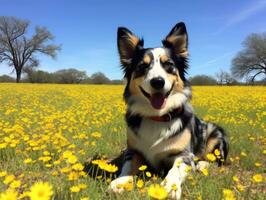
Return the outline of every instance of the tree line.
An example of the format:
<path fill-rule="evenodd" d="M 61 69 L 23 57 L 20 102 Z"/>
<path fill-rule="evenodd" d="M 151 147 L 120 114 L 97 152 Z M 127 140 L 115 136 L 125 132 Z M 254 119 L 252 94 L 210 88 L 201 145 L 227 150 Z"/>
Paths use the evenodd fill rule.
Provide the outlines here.
<path fill-rule="evenodd" d="M 33 68 L 25 68 L 23 71 L 23 76 L 21 82 L 28 83 L 46 83 L 69 84 L 122 84 L 125 82 L 122 80 L 112 80 L 107 77 L 104 73 L 100 72 L 93 73 L 91 76 L 87 76 L 86 72 L 82 71 L 72 68 L 59 70 L 55 72 L 49 72 L 40 70 L 36 70 Z M 193 85 L 247 85 L 245 84 L 266 85 L 266 78 L 260 81 L 244 82 L 240 82 L 233 78 L 231 74 L 225 71 L 221 70 L 215 77 L 206 75 L 197 75 L 189 78 L 189 82 Z M 0 82 L 15 82 L 15 78 L 7 75 L 2 75 L 0 78 Z"/>
<path fill-rule="evenodd" d="M 24 75 L 21 80 L 21 82 L 28 83 L 47 83 L 68 84 L 123 84 L 123 80 L 112 80 L 107 77 L 104 73 L 100 72 L 93 73 L 91 76 L 87 76 L 86 72 L 82 71 L 72 68 L 59 70 L 55 72 L 49 72 L 41 70 L 37 70 L 30 68 L 25 68 L 23 71 L 23 75 Z M 1 76 L 0 77 L 0 82 L 13 82 L 17 81 L 12 77 L 7 75 L 3 75 Z"/>
<path fill-rule="evenodd" d="M 23 82 L 40 83 L 93 83 L 95 84 L 122 83 L 122 80 L 109 80 L 103 73 L 99 72 L 89 77 L 84 72 L 73 69 L 66 69 L 51 73 L 40 70 L 36 70 L 39 64 L 38 54 L 42 54 L 55 59 L 57 54 L 61 49 L 61 45 L 53 44 L 54 35 L 45 27 L 36 26 L 34 33 L 30 36 L 27 34 L 30 23 L 28 20 L 24 20 L 13 17 L 0 16 L 0 63 L 6 63 L 16 74 L 16 81 L 18 84 L 21 80 L 22 74 L 25 73 L 27 78 L 23 78 Z M 244 81 L 247 83 L 266 83 L 266 33 L 252 33 L 242 42 L 243 48 L 232 60 L 230 72 L 221 71 L 216 74 L 216 79 L 210 76 L 200 75 L 190 78 L 191 84 L 206 85 L 213 85 L 217 84 L 226 85 L 230 85 L 239 84 L 238 80 Z M 0 77 L 0 81 L 13 81 L 11 77 L 5 75 Z"/>

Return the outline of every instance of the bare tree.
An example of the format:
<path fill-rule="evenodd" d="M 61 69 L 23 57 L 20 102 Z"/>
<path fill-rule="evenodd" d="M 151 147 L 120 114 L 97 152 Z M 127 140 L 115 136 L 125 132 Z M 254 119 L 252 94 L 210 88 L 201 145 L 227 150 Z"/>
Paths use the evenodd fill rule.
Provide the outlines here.
<path fill-rule="evenodd" d="M 225 71 L 221 70 L 219 71 L 221 72 L 216 73 L 217 80 L 218 84 L 225 85 L 229 85 L 236 84 L 237 82 L 231 75 L 231 74 Z"/>
<path fill-rule="evenodd" d="M 238 53 L 234 59 L 232 61 L 232 66 L 231 68 L 232 74 L 239 78 L 243 78 L 246 77 L 249 81 L 253 82 L 258 75 L 265 75 L 266 77 L 266 33 L 263 33 L 259 34 L 253 33 L 246 38 L 243 43 L 244 49 Z"/>
<path fill-rule="evenodd" d="M 36 58 L 36 54 L 39 53 L 47 55 L 53 58 L 55 58 L 58 50 L 60 50 L 59 46 L 46 43 L 50 41 L 54 38 L 52 34 L 44 27 L 36 27 L 34 33 L 31 38 L 27 38 L 26 36 L 29 25 L 29 21 L 22 20 L 14 17 L 10 17 L 0 16 L 0 62 L 7 62 L 10 67 L 13 67 L 13 69 L 16 73 L 16 82 L 20 82 L 22 70 L 25 66 L 29 66 L 34 67 L 38 66 L 39 62 L 40 61 Z"/>

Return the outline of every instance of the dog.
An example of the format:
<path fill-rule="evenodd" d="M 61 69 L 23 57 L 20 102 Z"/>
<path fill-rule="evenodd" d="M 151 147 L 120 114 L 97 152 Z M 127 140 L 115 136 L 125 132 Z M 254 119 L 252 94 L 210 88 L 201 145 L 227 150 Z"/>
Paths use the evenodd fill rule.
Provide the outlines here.
<path fill-rule="evenodd" d="M 170 32 L 162 42 L 162 47 L 156 48 L 144 48 L 144 41 L 136 36 L 131 31 L 124 27 L 119 27 L 117 34 L 117 43 L 120 60 L 126 83 L 124 94 L 124 98 L 127 108 L 125 116 L 125 120 L 127 124 L 127 148 L 124 157 L 124 162 L 119 176 L 111 182 L 110 189 L 116 193 L 121 193 L 123 189 L 122 185 L 133 181 L 133 176 L 138 174 L 138 168 L 145 162 L 149 164 L 155 171 L 164 171 L 166 174 L 162 184 L 168 192 L 171 199 L 181 199 L 181 185 L 188 173 L 187 167 L 198 168 L 206 167 L 206 155 L 218 149 L 219 155 L 217 162 L 220 167 L 225 161 L 228 153 L 229 147 L 225 132 L 222 128 L 213 123 L 205 122 L 194 115 L 192 107 L 189 102 L 192 98 L 190 85 L 186 77 L 186 72 L 188 68 L 188 36 L 185 24 L 182 22 L 176 24 Z M 195 156 L 200 161 L 196 161 Z"/>

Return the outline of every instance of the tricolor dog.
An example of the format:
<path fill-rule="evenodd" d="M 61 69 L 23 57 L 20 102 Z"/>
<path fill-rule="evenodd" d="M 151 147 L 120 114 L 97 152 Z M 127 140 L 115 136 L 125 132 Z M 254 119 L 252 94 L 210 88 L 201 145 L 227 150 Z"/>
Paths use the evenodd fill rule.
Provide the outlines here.
<path fill-rule="evenodd" d="M 180 199 L 181 195 L 181 185 L 188 173 L 187 167 L 190 166 L 194 169 L 202 167 L 205 162 L 206 154 L 214 152 L 217 148 L 221 154 L 217 160 L 219 166 L 224 163 L 228 153 L 228 144 L 223 129 L 212 123 L 205 122 L 199 119 L 194 115 L 192 107 L 189 102 L 191 99 L 191 88 L 185 76 L 188 68 L 188 37 L 185 24 L 181 22 L 174 27 L 162 42 L 162 47 L 154 48 L 144 48 L 144 41 L 136 36 L 126 28 L 122 27 L 118 27 L 117 42 L 121 65 L 124 72 L 127 83 L 124 91 L 124 97 L 127 107 L 125 119 L 127 124 L 127 149 L 125 154 L 123 166 L 119 177 L 112 181 L 110 187 L 113 192 L 119 193 L 123 191 L 121 185 L 133 180 L 133 176 L 138 173 L 138 168 L 144 163 L 148 163 L 151 167 L 157 171 L 164 171 L 166 175 L 162 184 L 168 192 L 171 199 Z M 195 161 L 195 156 L 201 161 Z"/>

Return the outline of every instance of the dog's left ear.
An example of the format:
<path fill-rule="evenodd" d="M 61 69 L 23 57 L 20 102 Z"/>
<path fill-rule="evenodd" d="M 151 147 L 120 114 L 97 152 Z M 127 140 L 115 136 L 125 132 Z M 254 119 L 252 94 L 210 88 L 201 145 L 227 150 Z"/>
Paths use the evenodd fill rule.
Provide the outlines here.
<path fill-rule="evenodd" d="M 189 56 L 188 55 L 188 37 L 185 24 L 183 22 L 179 22 L 181 23 L 176 24 L 169 34 L 166 37 L 162 42 L 164 46 L 165 47 L 171 49 L 175 55 L 185 57 Z"/>

